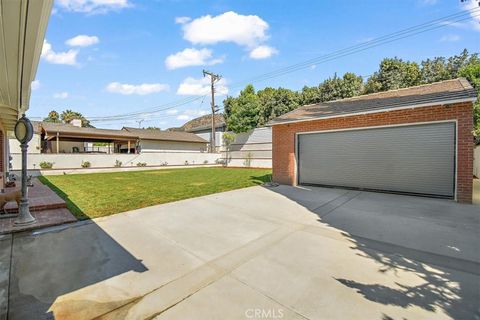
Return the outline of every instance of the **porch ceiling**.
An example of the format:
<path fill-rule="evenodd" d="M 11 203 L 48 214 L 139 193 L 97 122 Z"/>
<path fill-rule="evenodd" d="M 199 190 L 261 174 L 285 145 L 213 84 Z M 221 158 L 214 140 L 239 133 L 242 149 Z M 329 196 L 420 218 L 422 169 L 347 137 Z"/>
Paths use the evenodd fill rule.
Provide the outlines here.
<path fill-rule="evenodd" d="M 52 6 L 54 0 L 0 0 L 0 115 L 0 120 L 7 131 L 12 129 L 20 114 L 28 109 L 31 90 L 31 82 L 34 80 L 43 44 L 46 29 Z"/>

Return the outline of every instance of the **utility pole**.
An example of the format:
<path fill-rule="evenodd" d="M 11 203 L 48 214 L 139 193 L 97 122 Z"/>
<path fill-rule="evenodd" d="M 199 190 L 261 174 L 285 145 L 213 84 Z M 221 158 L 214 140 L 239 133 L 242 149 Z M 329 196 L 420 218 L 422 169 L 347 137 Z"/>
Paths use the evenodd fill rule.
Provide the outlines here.
<path fill-rule="evenodd" d="M 204 77 L 209 76 L 211 81 L 211 110 L 212 114 L 211 119 L 211 130 L 210 149 L 210 153 L 214 153 L 216 148 L 216 144 L 215 139 L 216 141 L 215 117 L 215 113 L 216 111 L 215 104 L 215 83 L 221 79 L 221 75 L 215 74 L 206 70 L 203 70 L 203 75 Z"/>
<path fill-rule="evenodd" d="M 145 120 L 143 119 L 135 121 L 138 123 L 138 128 L 141 129 L 141 123 Z"/>

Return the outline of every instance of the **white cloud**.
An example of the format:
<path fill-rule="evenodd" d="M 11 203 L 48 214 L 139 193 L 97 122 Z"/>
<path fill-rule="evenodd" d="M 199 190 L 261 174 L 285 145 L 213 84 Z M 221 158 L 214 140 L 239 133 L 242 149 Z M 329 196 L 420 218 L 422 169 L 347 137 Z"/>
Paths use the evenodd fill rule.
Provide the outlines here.
<path fill-rule="evenodd" d="M 184 24 L 192 20 L 191 19 L 190 17 L 189 17 L 184 16 L 180 17 L 176 17 L 175 19 L 175 23 L 178 24 Z"/>
<path fill-rule="evenodd" d="M 420 3 L 424 5 L 434 5 L 439 1 L 437 0 L 420 0 Z"/>
<path fill-rule="evenodd" d="M 79 35 L 69 39 L 68 39 L 65 43 L 70 46 L 77 47 L 85 47 L 93 45 L 99 43 L 99 39 L 97 36 Z"/>
<path fill-rule="evenodd" d="M 53 98 L 58 99 L 64 99 L 68 98 L 69 95 L 68 92 L 58 92 L 60 93 L 55 93 L 53 94 Z"/>
<path fill-rule="evenodd" d="M 210 93 L 210 79 L 207 77 L 196 79 L 192 77 L 187 77 L 179 86 L 177 90 L 177 95 L 205 95 Z M 221 78 L 215 85 L 215 90 L 216 94 L 223 95 L 228 94 L 228 90 L 225 79 Z"/>
<path fill-rule="evenodd" d="M 478 10 L 480 7 L 478 1 L 474 0 L 470 0 L 472 1 L 468 1 L 462 2 L 463 9 L 466 10 L 470 10 L 470 15 L 472 19 L 472 21 L 470 21 L 470 25 L 472 26 L 474 30 L 479 31 L 480 31 L 480 11 Z"/>
<path fill-rule="evenodd" d="M 40 84 L 41 85 L 39 80 L 36 80 L 32 81 L 31 85 L 31 89 L 34 90 L 36 90 L 40 88 Z"/>
<path fill-rule="evenodd" d="M 41 54 L 41 58 L 45 60 L 50 63 L 57 64 L 76 65 L 77 63 L 76 58 L 78 54 L 78 50 L 72 49 L 65 52 L 55 52 L 52 48 L 51 44 L 44 40 Z"/>
<path fill-rule="evenodd" d="M 250 58 L 255 59 L 263 59 L 271 57 L 273 55 L 278 54 L 278 50 L 272 47 L 264 45 L 262 45 L 253 49 L 249 54 Z"/>
<path fill-rule="evenodd" d="M 178 113 L 179 111 L 176 109 L 171 109 L 169 110 L 168 110 L 165 112 L 169 115 L 174 115 Z"/>
<path fill-rule="evenodd" d="M 125 8 L 131 7 L 133 5 L 127 0 L 58 0 L 57 3 L 60 7 L 67 11 L 86 13 L 91 14 L 106 13 L 110 11 L 119 10 Z"/>
<path fill-rule="evenodd" d="M 141 95 L 146 95 L 150 94 L 169 90 L 169 86 L 167 84 L 153 83 L 145 83 L 137 85 L 129 84 L 124 84 L 117 82 L 112 82 L 106 86 L 106 91 L 113 93 L 117 93 L 125 95 L 130 95 L 134 94 Z"/>
<path fill-rule="evenodd" d="M 184 111 L 179 115 L 175 118 L 178 120 L 189 120 L 208 114 L 209 112 L 205 110 L 197 109 L 188 109 Z"/>
<path fill-rule="evenodd" d="M 268 23 L 256 15 L 243 15 L 230 11 L 213 17 L 209 14 L 193 20 L 183 25 L 184 39 L 194 44 L 204 44 L 202 45 L 215 44 L 221 42 L 232 42 L 242 46 L 252 48 L 268 39 L 267 31 L 269 27 Z"/>
<path fill-rule="evenodd" d="M 184 50 L 168 56 L 165 60 L 165 64 L 167 69 L 171 70 L 175 69 L 189 66 L 212 65 L 222 63 L 224 59 L 220 58 L 212 59 L 212 50 L 206 48 L 198 50 L 194 48 L 186 48 Z"/>
<path fill-rule="evenodd" d="M 180 120 L 187 120 L 191 119 L 190 116 L 186 115 L 180 115 L 175 119 Z"/>
<path fill-rule="evenodd" d="M 460 36 L 453 34 L 449 34 L 451 35 L 446 35 L 441 37 L 440 40 L 442 42 L 454 42 L 460 40 Z"/>
<path fill-rule="evenodd" d="M 461 10 L 470 10 L 470 16 L 472 20 L 463 22 L 447 21 L 443 21 L 439 23 L 442 25 L 462 29 L 464 29 L 480 31 L 480 11 L 476 8 L 479 8 L 477 2 L 478 1 L 466 1 L 461 3 Z"/>

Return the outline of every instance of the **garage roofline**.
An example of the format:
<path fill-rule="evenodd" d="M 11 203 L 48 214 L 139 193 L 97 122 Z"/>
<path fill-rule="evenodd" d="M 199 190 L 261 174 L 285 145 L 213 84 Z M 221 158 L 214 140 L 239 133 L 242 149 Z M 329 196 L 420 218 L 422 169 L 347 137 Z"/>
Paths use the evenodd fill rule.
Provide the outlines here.
<path fill-rule="evenodd" d="M 468 98 L 456 99 L 449 100 L 433 101 L 428 103 L 418 104 L 410 104 L 399 107 L 376 109 L 364 111 L 339 114 L 328 116 L 315 117 L 303 119 L 281 121 L 277 122 L 267 123 L 266 126 L 270 127 L 275 126 L 303 122 L 320 120 L 353 116 L 370 114 L 386 112 L 407 109 L 414 109 L 427 107 L 436 106 L 440 105 L 445 106 L 453 104 L 468 102 L 474 103 L 477 99 L 477 97 L 472 97 Z"/>

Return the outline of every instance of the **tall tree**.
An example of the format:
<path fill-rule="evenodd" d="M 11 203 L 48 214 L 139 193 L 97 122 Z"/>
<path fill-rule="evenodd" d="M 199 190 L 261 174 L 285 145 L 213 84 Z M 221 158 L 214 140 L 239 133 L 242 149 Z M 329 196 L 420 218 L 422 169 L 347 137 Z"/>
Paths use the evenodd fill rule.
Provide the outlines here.
<path fill-rule="evenodd" d="M 248 84 L 240 93 L 239 97 L 234 99 L 229 99 L 229 115 L 227 119 L 227 127 L 232 131 L 236 133 L 244 132 L 257 127 L 259 120 L 259 116 L 260 104 L 259 99 L 252 84 Z"/>
<path fill-rule="evenodd" d="M 49 112 L 47 117 L 43 119 L 43 121 L 48 122 L 52 122 L 57 123 L 61 122 L 60 116 L 58 112 L 54 110 L 53 110 Z"/>
<path fill-rule="evenodd" d="M 272 119 L 295 109 L 300 105 L 300 101 L 299 94 L 289 89 L 281 88 L 275 89 L 269 87 L 257 92 L 260 104 L 260 109 L 258 125 L 264 125 Z"/>
<path fill-rule="evenodd" d="M 379 71 L 375 72 L 368 80 L 365 86 L 365 93 L 372 93 L 382 91 L 392 90 L 412 86 L 419 85 L 421 82 L 421 72 L 418 64 L 414 62 L 406 62 L 396 57 L 394 58 L 389 58 L 383 59 L 380 65 Z"/>
<path fill-rule="evenodd" d="M 458 75 L 467 79 L 477 91 L 477 96 L 480 96 L 480 61 L 478 61 L 465 66 L 459 70 Z M 478 143 L 480 143 L 480 102 L 478 98 L 474 105 L 474 125 L 475 127 L 474 134 Z"/>
<path fill-rule="evenodd" d="M 61 120 L 65 123 L 70 123 L 72 120 L 77 119 L 81 120 L 82 122 L 82 127 L 92 127 L 89 120 L 88 120 L 79 112 L 73 111 L 68 109 L 64 111 L 63 111 L 60 116 Z"/>
<path fill-rule="evenodd" d="M 312 87 L 304 86 L 301 91 L 300 94 L 300 101 L 301 105 L 305 105 L 317 103 L 321 102 L 320 94 L 318 86 Z"/>
<path fill-rule="evenodd" d="M 358 76 L 353 73 L 345 73 L 342 79 L 335 74 L 333 78 L 329 78 L 319 85 L 319 98 L 321 102 L 325 102 L 340 99 L 352 97 L 360 94 L 363 88 L 363 80 L 361 76 Z"/>

